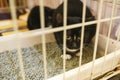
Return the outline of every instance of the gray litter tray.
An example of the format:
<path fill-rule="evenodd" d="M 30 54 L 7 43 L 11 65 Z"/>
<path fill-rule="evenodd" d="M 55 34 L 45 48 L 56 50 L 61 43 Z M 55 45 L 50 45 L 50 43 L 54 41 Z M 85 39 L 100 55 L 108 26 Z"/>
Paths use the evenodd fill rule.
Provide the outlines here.
<path fill-rule="evenodd" d="M 41 48 L 42 50 L 41 44 L 37 44 L 39 45 L 35 45 L 31 47 L 23 48 L 22 49 L 23 62 L 24 64 L 25 74 L 26 80 L 43 80 L 44 76 L 43 59 L 42 52 Z M 13 50 L 1 52 L 0 55 L 0 66 L 1 64 L 0 71 L 1 71 L 0 74 L 0 80 L 21 80 L 21 74 L 19 64 L 17 53 L 17 49 L 13 49 Z M 60 56 L 61 54 L 61 52 L 59 48 L 55 42 L 49 42 L 51 43 L 47 43 L 47 68 L 48 78 L 49 78 L 58 74 L 62 73 L 63 71 L 62 67 L 63 65 L 63 61 Z M 83 64 L 90 62 L 92 60 L 93 52 L 93 45 L 92 42 L 89 46 L 84 49 L 83 57 L 82 61 L 82 65 Z M 66 61 L 66 69 L 67 71 L 74 68 L 78 67 L 79 57 L 74 56 L 71 60 Z M 101 54 L 97 53 L 97 58 L 101 56 L 99 55 Z"/>

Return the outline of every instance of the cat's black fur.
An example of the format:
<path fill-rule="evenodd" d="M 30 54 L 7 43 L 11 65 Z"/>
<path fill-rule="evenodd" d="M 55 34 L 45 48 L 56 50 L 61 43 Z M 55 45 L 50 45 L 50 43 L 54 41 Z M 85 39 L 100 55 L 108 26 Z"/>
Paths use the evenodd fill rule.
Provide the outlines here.
<path fill-rule="evenodd" d="M 68 0 L 67 13 L 67 25 L 76 24 L 76 23 L 80 23 L 82 22 L 82 18 L 83 4 L 80 0 Z M 67 53 L 65 54 L 76 55 L 74 54 L 79 53 L 81 37 L 81 27 L 77 28 L 76 28 L 68 30 L 67 31 L 66 47 Z M 53 28 L 57 28 L 58 27 L 63 26 L 63 2 L 58 8 L 54 10 L 47 7 L 44 7 L 45 19 L 45 27 L 49 26 L 49 24 L 52 24 Z M 30 13 L 28 19 L 28 28 L 31 30 L 41 28 L 39 12 L 39 6 L 37 6 L 33 8 Z M 88 44 L 90 43 L 92 39 L 95 34 L 96 30 L 96 24 L 92 24 L 92 25 L 85 26 L 84 37 L 84 45 Z M 59 31 L 61 32 L 56 32 L 54 33 L 56 41 L 57 41 L 57 43 L 61 49 L 62 51 L 63 49 L 63 31 Z M 85 22 L 95 20 L 94 16 L 93 16 L 88 7 L 86 9 L 86 17 L 85 21 L 87 21 Z"/>
<path fill-rule="evenodd" d="M 67 13 L 67 25 L 75 24 L 76 23 L 80 23 L 82 22 L 82 18 L 83 4 L 80 0 L 68 0 Z M 74 55 L 74 53 L 78 53 L 80 48 L 80 43 L 81 39 L 80 41 L 81 35 L 81 27 L 77 28 L 75 28 L 73 29 L 67 30 L 67 38 L 66 42 L 67 41 L 66 45 L 67 49 L 67 54 Z M 53 17 L 53 27 L 55 28 L 61 26 L 63 26 L 63 2 L 55 11 Z M 95 34 L 96 30 L 96 24 L 93 24 L 85 27 L 84 36 L 84 44 L 88 44 L 90 43 L 92 39 Z M 63 31 L 59 31 L 61 32 L 56 32 L 54 33 L 57 43 L 62 50 L 63 50 Z M 93 16 L 88 7 L 86 9 L 86 17 L 85 21 L 87 21 L 85 22 L 95 20 L 94 16 Z"/>
<path fill-rule="evenodd" d="M 36 6 L 32 8 L 28 17 L 27 24 L 29 30 L 32 30 L 41 28 L 40 17 L 40 13 L 39 9 L 40 11 L 39 6 Z M 54 11 L 55 10 L 48 7 L 44 7 L 44 14 L 45 18 L 44 16 L 45 20 L 45 27 L 49 27 L 47 26 L 52 25 L 52 16 Z"/>

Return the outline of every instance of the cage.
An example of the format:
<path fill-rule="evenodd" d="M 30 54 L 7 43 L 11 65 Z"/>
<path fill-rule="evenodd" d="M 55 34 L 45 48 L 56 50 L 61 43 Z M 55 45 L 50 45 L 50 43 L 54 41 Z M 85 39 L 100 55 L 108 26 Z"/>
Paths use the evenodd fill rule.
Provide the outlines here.
<path fill-rule="evenodd" d="M 120 1 L 118 0 L 117 0 L 79 0 L 83 2 L 83 9 L 82 13 L 85 15 L 82 15 L 82 19 L 81 23 L 69 25 L 66 25 L 67 5 L 67 0 L 33 0 L 0 0 L 0 55 L 0 66 L 1 64 L 0 73 L 1 77 L 0 78 L 2 80 L 7 80 L 11 79 L 12 80 L 112 80 L 116 74 L 119 77 L 114 80 L 120 79 L 119 75 L 120 73 L 120 18 Z M 76 56 L 69 60 L 65 60 L 66 52 L 66 43 L 66 31 L 70 29 L 78 28 L 79 27 L 83 28 L 82 29 L 81 34 L 81 40 L 80 55 L 81 56 L 77 57 Z M 51 7 L 49 8 L 56 9 L 60 4 L 64 3 L 64 15 L 63 19 L 65 24 L 61 27 L 54 28 L 53 29 L 51 25 L 46 28 L 44 18 L 44 6 Z M 34 30 L 29 30 L 27 24 L 28 17 L 32 8 L 38 5 L 40 6 L 41 22 L 40 22 L 42 27 Z M 83 48 L 83 44 L 84 28 L 91 24 L 97 24 L 96 30 L 96 34 L 90 43 L 86 48 Z M 54 32 L 58 32 L 63 30 L 64 34 L 63 39 L 64 46 L 63 55 L 63 59 L 60 57 L 62 52 L 56 42 L 56 40 L 53 34 Z M 94 15 L 96 19 L 94 21 L 90 21 L 86 22 L 85 19 L 86 9 L 85 11 L 87 5 L 88 6 L 92 14 L 93 15 Z M 7 17 L 6 15 L 7 12 Z"/>

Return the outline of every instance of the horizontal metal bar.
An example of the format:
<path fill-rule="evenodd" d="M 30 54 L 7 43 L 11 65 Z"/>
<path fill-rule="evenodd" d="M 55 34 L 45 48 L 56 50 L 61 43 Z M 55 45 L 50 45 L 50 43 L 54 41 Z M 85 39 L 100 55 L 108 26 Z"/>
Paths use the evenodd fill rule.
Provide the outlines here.
<path fill-rule="evenodd" d="M 37 35 L 47 34 L 56 32 L 63 31 L 63 29 L 64 31 L 64 27 L 60 26 L 62 27 L 54 28 L 45 28 L 45 30 L 38 29 L 27 32 L 22 32 L 17 35 L 25 34 L 23 35 L 25 36 L 21 36 L 21 38 L 34 36 Z M 82 23 L 77 23 L 79 24 L 69 25 L 66 27 L 65 28 L 65 29 L 68 29 L 66 30 L 70 29 L 77 28 L 82 26 Z M 100 22 L 103 22 L 110 21 L 110 19 L 117 20 L 115 19 L 120 19 L 120 16 L 112 18 L 101 19 Z M 85 22 L 84 26 L 85 24 L 85 26 L 88 25 L 94 24 L 97 23 L 97 20 L 89 22 Z M 6 36 L 1 36 L 0 38 L 4 37 Z M 8 36 L 9 36 L 9 35 L 8 34 Z"/>
<path fill-rule="evenodd" d="M 61 27 L 54 28 L 43 31 L 43 33 L 47 34 L 50 33 L 56 32 L 64 30 L 64 28 L 64 27 L 61 26 Z M 82 26 L 82 23 L 77 23 L 79 24 L 67 25 L 67 28 L 66 26 L 65 29 L 69 30 L 67 29 L 70 29 L 77 28 Z M 112 18 L 101 19 L 100 22 L 103 22 L 110 21 L 110 19 L 117 20 L 115 19 L 120 19 L 120 16 Z M 86 22 L 84 24 L 86 27 L 87 25 L 96 24 L 97 22 L 97 20 L 94 21 Z"/>

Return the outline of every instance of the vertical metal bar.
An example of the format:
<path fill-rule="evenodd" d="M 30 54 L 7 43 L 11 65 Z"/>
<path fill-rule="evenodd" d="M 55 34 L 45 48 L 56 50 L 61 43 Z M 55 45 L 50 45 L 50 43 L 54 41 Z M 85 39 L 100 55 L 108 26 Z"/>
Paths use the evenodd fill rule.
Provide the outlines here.
<path fill-rule="evenodd" d="M 120 30 L 118 30 L 117 42 L 120 40 Z M 119 27 L 118 29 L 120 29 Z M 120 27 L 120 24 L 119 25 Z"/>
<path fill-rule="evenodd" d="M 116 5 L 118 1 L 119 0 L 116 0 L 115 6 L 116 4 L 115 8 L 114 13 L 113 17 L 114 15 L 114 17 L 117 16 L 117 9 L 120 9 L 116 6 L 118 5 Z"/>
<path fill-rule="evenodd" d="M 114 66 L 114 63 L 116 61 L 116 59 L 118 59 L 117 57 L 119 57 L 119 56 L 116 56 L 116 52 L 114 53 L 115 58 L 114 59 L 112 63 L 113 66 L 112 69 L 119 66 L 118 65 L 117 66 Z M 117 16 L 117 11 L 118 10 L 116 5 L 114 5 L 115 6 L 115 10 L 113 15 L 114 17 Z M 117 39 L 115 44 L 118 43 L 120 39 L 120 30 L 119 31 L 118 33 Z M 118 48 L 118 45 L 115 46 L 115 51 L 117 50 L 120 49 L 120 48 Z M 116 4 L 117 1 L 119 0 L 117 0 L 115 3 Z M 120 29 L 118 26 L 118 29 Z M 116 14 L 116 15 L 115 14 Z M 119 25 L 118 25 L 119 26 Z"/>
<path fill-rule="evenodd" d="M 81 35 L 81 40 L 80 51 L 79 64 L 79 68 L 78 79 L 80 80 L 80 76 L 79 78 L 80 74 L 80 73 L 82 62 L 83 49 L 84 38 L 84 34 L 85 22 L 86 10 L 86 3 L 87 5 L 86 0 L 84 0 L 83 5 L 83 11 L 82 15 L 83 13 L 82 18 L 82 28 L 81 32 L 82 30 Z"/>
<path fill-rule="evenodd" d="M 63 80 L 66 80 L 65 76 L 66 68 L 65 69 L 66 65 L 66 58 L 65 60 L 66 54 L 66 33 L 67 19 L 67 0 L 64 0 L 64 11 L 63 16 L 64 14 L 63 18 L 64 16 L 63 20 L 64 22 L 63 27 L 64 25 L 63 36 L 63 73 L 64 71 L 63 76 Z"/>
<path fill-rule="evenodd" d="M 113 2 L 113 6 L 112 6 L 112 14 L 111 14 L 110 27 L 112 27 L 113 24 L 113 20 L 112 19 L 113 19 L 113 17 L 115 17 L 115 15 L 117 11 L 117 9 L 115 9 L 116 3 L 117 3 L 117 0 L 113 0 L 114 2 Z M 118 65 L 116 66 L 114 62 L 115 62 L 116 58 L 120 56 L 116 56 L 116 52 L 114 52 L 114 58 L 112 62 L 112 66 L 111 66 L 111 69 L 114 69 L 115 67 L 120 66 Z M 115 45 L 117 42 L 119 42 L 120 37 L 118 36 Z M 117 44 L 115 48 L 115 51 L 118 49 Z M 110 38 L 110 34 L 108 34 L 108 41 L 109 41 L 109 38 Z M 107 51 L 106 51 L 106 54 L 107 54 Z M 120 32 L 118 34 L 120 34 Z M 108 44 L 110 43 L 108 42 Z M 110 30 L 111 31 L 111 30 Z M 111 32 L 110 32 L 111 33 Z M 106 49 L 107 50 L 107 49 Z M 104 66 L 103 67 L 104 67 Z"/>
<path fill-rule="evenodd" d="M 10 7 L 12 18 L 14 29 L 16 33 L 16 38 L 18 51 L 18 56 L 20 68 L 22 75 L 22 80 L 25 80 L 25 75 L 23 62 L 21 50 L 20 45 L 20 41 L 18 35 L 18 26 L 17 21 L 16 14 L 15 1 L 14 0 L 10 0 Z"/>
<path fill-rule="evenodd" d="M 94 71 L 94 64 L 96 57 L 97 48 L 98 42 L 99 33 L 100 25 L 101 22 L 100 21 L 102 14 L 101 16 L 102 10 L 103 0 L 99 0 L 100 2 L 99 8 L 98 11 L 98 16 L 97 27 L 95 39 L 95 42 L 93 55 L 93 59 L 91 73 L 90 80 L 92 80 Z"/>
<path fill-rule="evenodd" d="M 103 5 L 104 3 L 103 8 L 104 8 L 103 11 L 103 15 L 102 19 L 106 17 L 106 11 L 107 11 L 106 7 L 106 3 L 104 1 Z M 101 27 L 102 31 L 101 29 L 101 34 L 103 34 L 105 25 L 105 23 L 103 22 L 100 27 Z"/>
<path fill-rule="evenodd" d="M 94 4 L 96 2 L 96 5 L 93 6 L 97 6 L 95 8 L 96 13 L 95 16 L 96 14 L 96 19 L 98 19 L 97 14 L 98 16 L 98 12 L 99 8 L 98 10 L 99 5 L 98 7 L 99 3 L 100 0 L 96 1 L 94 1 Z"/>
<path fill-rule="evenodd" d="M 42 49 L 44 61 L 44 79 L 47 80 L 47 66 L 46 53 L 46 45 L 45 32 L 44 34 L 45 28 L 44 15 L 44 0 L 39 0 L 40 12 L 41 16 L 40 14 L 40 21 L 41 25 L 40 25 L 43 33 L 42 36 Z"/>
<path fill-rule="evenodd" d="M 110 24 L 108 34 L 106 46 L 105 50 L 104 59 L 102 67 L 102 73 L 104 69 L 104 66 L 105 62 L 108 49 L 109 42 L 110 40 L 110 36 L 112 27 L 113 21 L 112 19 L 114 15 L 115 7 L 116 0 L 113 0 L 112 12 L 110 20 Z"/>

